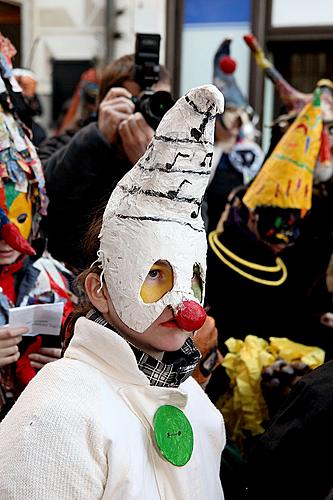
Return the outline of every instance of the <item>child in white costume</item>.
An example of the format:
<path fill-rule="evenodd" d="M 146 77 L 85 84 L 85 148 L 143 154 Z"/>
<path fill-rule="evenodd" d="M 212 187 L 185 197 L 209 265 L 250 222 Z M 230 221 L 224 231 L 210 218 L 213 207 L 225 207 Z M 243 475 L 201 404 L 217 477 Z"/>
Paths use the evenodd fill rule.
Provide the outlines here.
<path fill-rule="evenodd" d="M 200 208 L 211 165 L 215 116 L 223 111 L 224 97 L 214 86 L 208 85 L 191 90 L 165 115 L 146 153 L 130 172 L 121 180 L 111 196 L 103 217 L 98 260 L 86 274 L 85 290 L 92 308 L 86 317 L 79 318 L 64 358 L 45 367 L 33 380 L 0 426 L 0 498 L 8 500 L 95 500 L 100 499 L 125 500 L 181 500 L 224 499 L 219 475 L 221 454 L 226 441 L 222 418 L 195 380 L 190 376 L 200 356 L 190 337 L 205 322 L 205 313 L 201 305 L 204 294 L 206 240 Z"/>

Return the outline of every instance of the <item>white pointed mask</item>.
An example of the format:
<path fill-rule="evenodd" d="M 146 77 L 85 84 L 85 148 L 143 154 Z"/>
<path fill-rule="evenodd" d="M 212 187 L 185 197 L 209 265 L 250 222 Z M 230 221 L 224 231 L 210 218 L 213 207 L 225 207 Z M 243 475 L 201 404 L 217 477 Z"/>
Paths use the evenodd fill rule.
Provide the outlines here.
<path fill-rule="evenodd" d="M 224 97 L 214 85 L 206 85 L 191 90 L 174 105 L 163 118 L 145 154 L 116 186 L 105 209 L 100 237 L 100 254 L 106 284 L 117 314 L 127 326 L 138 332 L 143 332 L 157 319 L 166 307 L 171 307 L 175 313 L 184 303 L 196 305 L 203 301 L 206 266 L 206 235 L 200 211 L 202 199 L 209 179 L 213 151 L 215 116 L 224 110 Z M 152 290 L 144 283 L 149 272 L 153 276 L 161 265 L 168 275 L 164 285 Z"/>

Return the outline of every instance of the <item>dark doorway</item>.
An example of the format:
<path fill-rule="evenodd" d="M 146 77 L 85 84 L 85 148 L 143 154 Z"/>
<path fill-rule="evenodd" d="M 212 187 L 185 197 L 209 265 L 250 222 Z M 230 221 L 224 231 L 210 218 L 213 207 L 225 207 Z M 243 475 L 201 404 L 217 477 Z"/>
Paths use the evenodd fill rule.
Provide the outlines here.
<path fill-rule="evenodd" d="M 52 60 L 52 126 L 57 125 L 59 118 L 65 110 L 66 106 L 69 102 L 74 92 L 82 74 L 86 70 L 94 66 L 96 61 L 90 60 Z"/>
<path fill-rule="evenodd" d="M 9 38 L 12 43 L 15 47 L 17 51 L 17 53 L 13 61 L 13 66 L 17 67 L 21 67 L 21 7 L 17 6 L 1 1 L 0 2 L 0 31 L 5 37 Z"/>

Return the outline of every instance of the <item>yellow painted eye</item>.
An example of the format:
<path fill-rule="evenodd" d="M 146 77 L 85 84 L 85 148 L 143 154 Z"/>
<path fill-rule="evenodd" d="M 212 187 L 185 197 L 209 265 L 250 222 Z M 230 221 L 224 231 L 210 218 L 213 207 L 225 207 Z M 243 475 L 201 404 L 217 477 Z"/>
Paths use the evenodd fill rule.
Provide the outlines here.
<path fill-rule="evenodd" d="M 32 223 L 32 204 L 31 199 L 27 197 L 26 193 L 20 193 L 14 200 L 9 209 L 8 218 L 19 228 L 20 232 L 25 239 L 28 239 L 31 231 Z"/>
<path fill-rule="evenodd" d="M 149 272 L 141 288 L 140 295 L 144 303 L 152 303 L 157 301 L 162 298 L 165 294 L 171 290 L 173 286 L 173 274 L 172 269 L 170 265 L 167 261 L 157 261 L 152 267 Z"/>

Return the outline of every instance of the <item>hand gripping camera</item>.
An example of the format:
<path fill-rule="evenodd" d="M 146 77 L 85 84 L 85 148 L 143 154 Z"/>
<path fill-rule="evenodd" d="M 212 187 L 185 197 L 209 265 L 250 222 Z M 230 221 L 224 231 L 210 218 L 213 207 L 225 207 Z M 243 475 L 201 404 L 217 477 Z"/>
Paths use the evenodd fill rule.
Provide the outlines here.
<path fill-rule="evenodd" d="M 156 34 L 136 34 L 135 61 L 135 70 L 134 79 L 140 86 L 143 92 L 140 97 L 133 97 L 132 100 L 135 105 L 135 111 L 141 112 L 148 124 L 155 130 L 165 113 L 173 106 L 174 102 L 170 93 L 166 91 L 156 91 L 152 90 L 152 85 L 158 82 L 160 77 L 159 53 L 160 47 L 160 35 Z"/>

